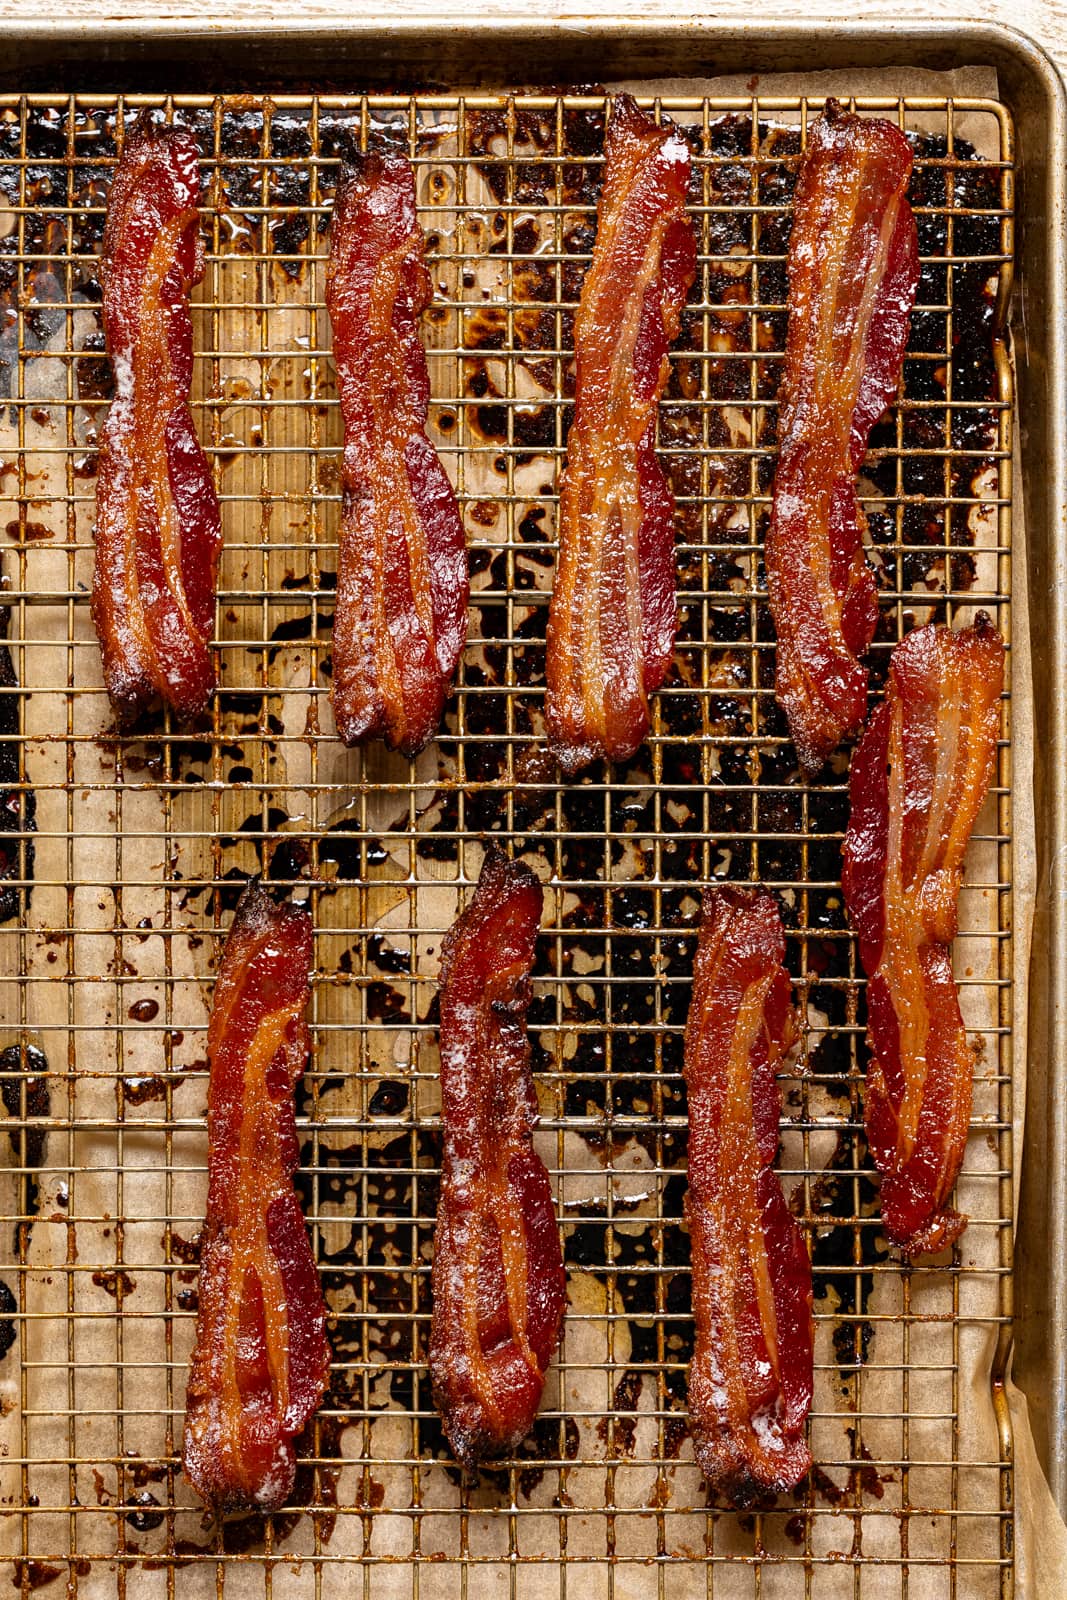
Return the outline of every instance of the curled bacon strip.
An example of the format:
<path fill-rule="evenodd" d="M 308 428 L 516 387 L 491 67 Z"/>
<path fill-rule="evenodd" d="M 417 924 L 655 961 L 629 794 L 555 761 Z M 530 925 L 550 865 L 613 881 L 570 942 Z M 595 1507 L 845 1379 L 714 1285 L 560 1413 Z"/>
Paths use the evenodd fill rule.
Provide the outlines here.
<path fill-rule="evenodd" d="M 886 698 L 873 712 L 851 767 L 851 815 L 844 845 L 843 887 L 866 972 L 870 1060 L 865 1089 L 865 1120 L 869 1146 L 881 1174 L 881 1209 L 887 1236 L 909 1256 L 939 1251 L 957 1240 L 968 1220 L 948 1205 L 965 1151 L 972 1097 L 973 1056 L 962 1020 L 951 958 L 965 850 L 994 770 L 1004 666 L 1003 641 L 983 612 L 973 627 L 959 631 L 931 624 L 911 633 L 893 652 Z"/>
<path fill-rule="evenodd" d="M 296 1461 L 293 1440 L 316 1410 L 327 1383 L 330 1361 L 323 1298 L 293 1178 L 299 1160 L 292 1095 L 304 1069 L 310 1043 L 305 1017 L 312 946 L 311 917 L 292 906 L 276 904 L 256 880 L 243 893 L 225 948 L 209 1023 L 209 1187 L 202 1243 L 196 1339 L 189 1376 L 183 1450 L 184 1471 L 197 1490 L 219 1510 L 251 1507 L 266 1512 L 279 1508 L 292 1491 Z"/>
<path fill-rule="evenodd" d="M 575 320 L 576 390 L 558 513 L 559 558 L 548 628 L 546 717 L 550 747 L 570 774 L 597 756 L 620 762 L 633 755 L 649 731 L 649 695 L 664 681 L 677 627 L 673 522 L 674 500 L 654 451 L 658 403 L 668 376 L 668 346 L 679 330 L 681 307 L 695 274 L 695 241 L 684 209 L 690 170 L 690 151 L 678 130 L 656 126 L 626 94 L 617 97 L 607 133 L 604 188 L 599 202 L 597 239 Z"/>
<path fill-rule="evenodd" d="M 804 1431 L 813 1391 L 812 1274 L 806 1247 L 772 1167 L 779 1144 L 780 1101 L 774 1073 L 795 1032 L 788 974 L 783 966 L 784 938 L 776 902 L 767 891 L 719 888 L 706 891 L 685 1045 L 689 1129 L 686 1216 L 691 1238 L 692 1298 L 696 1337 L 689 1379 L 689 1399 L 696 1458 L 711 1489 L 739 1507 L 795 1485 L 812 1465 Z"/>
<path fill-rule="evenodd" d="M 344 425 L 343 500 L 333 644 L 333 708 L 339 734 L 347 745 L 380 734 L 391 748 L 413 756 L 433 737 L 466 637 L 469 584 L 464 534 L 454 492 L 426 430 L 430 382 L 417 322 L 433 295 L 423 256 L 425 239 L 417 220 L 413 171 L 403 156 L 372 153 L 344 167 L 335 199 L 326 290 Z"/>
<path fill-rule="evenodd" d="M 798 184 L 789 254 L 789 317 L 773 504 L 765 551 L 769 596 L 778 636 L 776 696 L 785 710 L 801 764 L 813 776 L 845 736 L 860 729 L 866 710 L 867 671 L 859 662 L 873 638 L 878 614 L 875 580 L 863 552 L 864 513 L 857 499 L 856 479 L 872 428 L 897 392 L 919 273 L 916 227 L 906 195 L 913 160 L 904 134 L 888 122 L 849 115 L 832 99 L 811 129 Z"/>
<path fill-rule="evenodd" d="M 115 379 L 115 395 L 102 430 L 97 486 L 92 614 L 101 647 L 105 682 L 114 709 L 123 723 L 135 719 L 157 695 L 184 721 L 202 713 L 216 682 L 210 647 L 214 625 L 216 575 L 221 543 L 220 513 L 209 466 L 196 435 L 189 406 L 192 372 L 192 329 L 188 293 L 203 275 L 203 252 L 199 229 L 199 150 L 191 132 L 174 127 L 157 127 L 145 116 L 130 130 L 111 186 L 104 240 L 104 328 Z"/>
<path fill-rule="evenodd" d="M 430 1361 L 434 1398 L 455 1456 L 466 1467 L 514 1449 L 531 1427 L 540 1404 L 545 1372 L 559 1338 L 564 1306 L 565 1276 L 548 1174 L 530 1139 L 536 1111 L 525 1022 L 530 996 L 529 976 L 542 908 L 542 889 L 530 870 L 494 849 L 487 854 L 474 900 L 448 933 L 443 947 L 440 1004 L 441 1081 L 444 1152 L 432 1274 L 433 1302 Z"/>

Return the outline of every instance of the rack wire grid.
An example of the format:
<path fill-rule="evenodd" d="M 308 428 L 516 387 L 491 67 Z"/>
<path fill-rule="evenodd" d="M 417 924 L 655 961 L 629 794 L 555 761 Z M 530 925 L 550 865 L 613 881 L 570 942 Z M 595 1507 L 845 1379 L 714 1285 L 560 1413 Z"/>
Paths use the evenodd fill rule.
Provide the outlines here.
<path fill-rule="evenodd" d="M 597 95 L 0 97 L 0 476 L 8 656 L 0 658 L 2 1098 L 8 1116 L 0 1280 L 0 1542 L 16 1590 L 85 1595 L 455 1596 L 980 1597 L 1011 1592 L 1011 1441 L 994 1382 L 1010 1333 L 1011 787 L 1007 700 L 997 779 L 970 851 L 955 963 L 978 1052 L 974 1121 L 959 1198 L 972 1223 L 951 1255 L 908 1268 L 886 1251 L 862 1128 L 864 989 L 839 890 L 847 759 L 816 786 L 803 782 L 772 694 L 774 646 L 760 557 L 773 466 L 792 187 L 815 100 L 646 99 L 690 139 L 699 269 L 674 352 L 658 440 L 677 495 L 680 640 L 647 746 L 625 768 L 596 767 L 566 786 L 542 750 L 543 653 L 557 489 L 573 393 L 572 316 L 593 240 L 607 99 Z M 332 1317 L 333 1373 L 288 1510 L 213 1526 L 179 1472 L 180 1440 L 205 1188 L 205 1026 L 211 979 L 242 880 L 258 868 L 310 903 L 317 929 L 312 1056 L 299 1103 L 302 1196 Z M 701 885 L 717 879 L 767 883 L 779 898 L 806 1020 L 799 1071 L 785 1075 L 781 1178 L 812 1250 L 816 1299 L 815 1471 L 799 1490 L 745 1516 L 708 1503 L 686 1431 L 686 1363 L 691 1352 L 682 1045 Z M 436 296 L 423 325 L 431 356 L 431 431 L 456 486 L 471 544 L 471 638 L 439 741 L 414 761 L 337 743 L 327 700 L 342 441 L 323 294 L 331 195 L 345 141 L 398 143 L 413 159 Z M 530 1015 L 541 1118 L 537 1141 L 552 1174 L 568 1271 L 568 1322 L 536 1429 L 515 1457 L 465 1484 L 449 1458 L 426 1380 L 430 1274 L 439 1149 L 435 982 L 441 934 L 470 894 L 489 834 L 529 861 L 548 891 Z M 225 533 L 215 645 L 221 686 L 203 728 L 113 728 L 89 613 L 96 438 L 112 387 L 100 322 L 100 247 L 107 187 L 126 129 L 144 105 L 195 130 L 203 149 L 206 277 L 194 294 L 195 416 L 217 478 Z M 871 683 L 877 696 L 891 646 L 913 624 L 989 611 L 1010 643 L 1011 373 L 1002 337 L 1011 278 L 1012 130 L 996 101 L 921 98 L 854 102 L 912 134 L 922 278 L 900 400 L 874 434 L 861 485 L 883 605 Z"/>

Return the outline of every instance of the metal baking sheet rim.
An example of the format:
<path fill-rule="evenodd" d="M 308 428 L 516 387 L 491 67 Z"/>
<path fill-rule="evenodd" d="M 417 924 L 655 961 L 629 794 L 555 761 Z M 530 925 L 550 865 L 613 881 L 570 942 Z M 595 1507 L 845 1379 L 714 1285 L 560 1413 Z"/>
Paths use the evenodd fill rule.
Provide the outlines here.
<path fill-rule="evenodd" d="M 1017 138 L 1016 271 L 1011 324 L 1017 379 L 1034 703 L 1034 789 L 1037 889 L 1029 972 L 1026 1143 L 1021 1172 L 1014 1280 L 1013 1332 L 1002 1339 L 992 1377 L 1004 1459 L 1011 1455 L 1011 1432 L 1005 1384 L 1009 1373 L 1028 1398 L 1037 1451 L 1060 1511 L 1067 1517 L 1067 606 L 1067 97 L 1057 69 L 1042 48 L 1019 30 L 985 22 L 946 30 L 936 23 L 837 23 L 821 28 L 791 23 L 721 26 L 708 19 L 488 19 L 477 23 L 443 12 L 433 19 L 403 18 L 385 26 L 370 19 L 216 22 L 96 21 L 89 27 L 50 22 L 24 23 L 7 33 L 0 87 L 121 90 L 157 88 L 156 71 L 171 89 L 276 88 L 315 79 L 318 88 L 490 83 L 495 87 L 672 75 L 704 78 L 738 70 L 760 73 L 887 65 L 933 69 L 986 65 L 997 69 L 1001 97 L 1013 114 Z M 213 79 L 232 60 L 226 44 L 241 45 L 241 78 Z"/>

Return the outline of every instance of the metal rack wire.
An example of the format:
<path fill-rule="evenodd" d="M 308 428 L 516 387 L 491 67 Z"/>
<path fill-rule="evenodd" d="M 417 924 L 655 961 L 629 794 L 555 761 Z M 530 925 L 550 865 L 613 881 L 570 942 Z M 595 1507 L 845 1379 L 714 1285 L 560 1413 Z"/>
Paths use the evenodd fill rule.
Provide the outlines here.
<path fill-rule="evenodd" d="M 660 442 L 677 493 L 681 638 L 648 746 L 631 764 L 561 789 L 540 751 L 543 654 L 558 472 L 568 419 L 571 319 L 592 239 L 604 96 L 160 97 L 0 97 L 0 458 L 10 673 L 0 672 L 0 782 L 8 872 L 0 887 L 0 1074 L 10 1145 L 0 1187 L 5 1252 L 0 1299 L 0 1546 L 19 1589 L 91 1594 L 369 1595 L 1002 1596 L 1011 1591 L 1010 1440 L 984 1375 L 1004 1356 L 1010 1320 L 1011 776 L 1007 701 L 999 773 L 970 856 L 956 957 L 965 1014 L 981 1044 L 973 1131 L 960 1197 L 973 1222 L 951 1259 L 905 1269 L 885 1253 L 862 1135 L 863 989 L 838 890 L 845 764 L 814 788 L 802 783 L 771 692 L 773 645 L 759 559 L 773 460 L 789 198 L 812 104 L 795 99 L 655 100 L 691 137 L 700 264 L 661 417 Z M 242 876 L 258 867 L 311 901 L 317 932 L 312 1058 L 300 1109 L 303 1196 L 334 1319 L 334 1384 L 311 1433 L 292 1511 L 209 1528 L 177 1465 L 204 1190 L 205 1001 Z M 690 1348 L 680 1055 L 699 885 L 712 877 L 766 881 L 779 895 L 808 1012 L 802 1076 L 787 1079 L 782 1178 L 813 1245 L 817 1325 L 814 1479 L 795 1495 L 748 1517 L 707 1506 L 685 1431 L 685 1368 Z M 341 437 L 323 299 L 326 229 L 339 152 L 346 138 L 399 141 L 413 158 L 438 299 L 428 315 L 434 435 L 456 484 L 472 547 L 472 638 L 440 741 L 415 762 L 337 745 L 326 700 Z M 470 888 L 490 831 L 527 858 L 549 887 L 532 1016 L 545 1153 L 557 1190 L 571 1291 L 567 1329 L 537 1429 L 516 1460 L 463 1485 L 435 1422 L 425 1371 L 437 1149 L 433 986 L 440 936 Z M 207 270 L 194 310 L 198 425 L 216 469 L 226 536 L 218 612 L 219 693 L 205 728 L 117 735 L 110 722 L 88 610 L 95 438 L 110 391 L 98 313 L 102 205 L 124 128 L 144 103 L 197 129 L 204 155 Z M 1008 114 L 993 100 L 860 101 L 913 132 L 923 276 L 901 402 L 874 435 L 863 487 L 883 601 L 875 685 L 893 641 L 917 621 L 991 611 L 1010 644 L 1011 374 L 998 334 L 1010 292 L 1013 158 Z"/>

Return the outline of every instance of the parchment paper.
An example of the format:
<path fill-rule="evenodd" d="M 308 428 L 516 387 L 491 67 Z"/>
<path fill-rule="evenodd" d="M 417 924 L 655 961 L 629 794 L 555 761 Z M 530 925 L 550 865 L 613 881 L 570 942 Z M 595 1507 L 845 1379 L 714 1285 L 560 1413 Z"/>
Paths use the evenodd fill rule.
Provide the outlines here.
<path fill-rule="evenodd" d="M 77 1071 L 52 1087 L 58 1112 L 76 1129 L 43 1174 L 39 1215 L 31 1233 L 27 1307 L 35 1314 L 20 1354 L 29 1374 L 24 1395 L 9 1362 L 0 1380 L 0 1446 L 18 1458 L 23 1400 L 37 1414 L 28 1425 L 31 1454 L 62 1461 L 70 1439 L 80 1460 L 120 1463 L 126 1450 L 163 1458 L 175 1445 L 191 1327 L 188 1320 L 163 1321 L 195 1279 L 195 1267 L 123 1286 L 123 1262 L 151 1259 L 160 1251 L 159 1217 L 173 1216 L 176 1231 L 192 1240 L 203 1210 L 203 1070 L 197 1070 L 215 945 L 199 930 L 165 941 L 150 931 L 176 920 L 174 895 L 160 882 L 178 871 L 195 880 L 210 868 L 192 834 L 207 827 L 221 835 L 240 827 L 242 804 L 224 778 L 165 804 L 148 773 L 128 774 L 120 797 L 109 784 L 115 772 L 114 753 L 95 741 L 109 719 L 101 693 L 74 701 L 75 743 L 70 742 L 65 697 L 46 690 L 68 680 L 99 686 L 99 667 L 86 609 L 76 611 L 72 662 L 66 600 L 37 605 L 32 614 L 34 646 L 21 652 L 20 679 L 36 691 L 27 702 L 27 767 L 38 787 L 38 882 L 33 892 L 30 929 L 64 928 L 66 883 L 74 884 L 72 923 L 78 930 L 66 947 L 28 937 L 28 1024 L 57 1075 L 69 1059 L 70 1024 L 99 1029 L 98 1078 L 84 1034 L 78 1048 Z M 968 1506 L 968 1460 L 998 1461 L 999 1452 L 988 1377 L 994 1353 L 994 1329 L 968 1320 L 959 1336 L 959 1468 L 945 1456 L 942 1423 L 923 1423 L 924 1410 L 940 1411 L 946 1402 L 944 1372 L 910 1376 L 911 1453 L 940 1464 L 911 1470 L 910 1503 L 944 1504 L 958 1471 L 957 1503 Z M 1025 533 L 1018 499 L 1014 510 L 1015 1054 L 1017 1161 L 1024 1159 L 1025 979 L 1033 892 L 1032 750 L 1025 606 Z M 337 818 L 303 785 L 336 780 L 353 810 L 384 834 L 399 807 L 364 784 L 401 777 L 401 767 L 372 751 L 361 769 L 364 786 L 352 784 L 350 761 L 336 748 L 302 736 L 318 714 L 312 695 L 288 698 L 274 753 L 290 822 L 320 826 Z M 226 478 L 230 493 L 263 491 L 263 523 L 258 529 L 241 507 L 241 521 L 228 520 L 223 588 L 276 586 L 285 574 L 285 460 L 239 459 Z M 1022 1396 L 1012 1395 L 1016 1428 L 1019 1590 L 1023 1600 L 1047 1600 L 1067 1567 L 1067 1538 L 1035 1461 Z M 678 94 L 996 94 L 995 75 L 888 72 L 633 85 Z M 569 1519 L 572 1586 L 583 1598 L 607 1592 L 603 1554 L 604 1450 L 585 1423 L 568 1483 L 571 1504 L 589 1514 Z M 38 1512 L 31 1521 L 42 1548 L 62 1548 L 72 1525 L 81 1550 L 100 1548 L 100 1516 L 114 1521 L 115 1537 L 155 1549 L 110 1507 L 118 1496 L 118 1470 L 73 1468 L 79 1514 Z M 572 1306 L 604 1320 L 584 1323 L 570 1352 L 577 1387 L 561 1397 L 550 1379 L 548 1401 L 580 1414 L 605 1409 L 596 1342 L 615 1338 L 598 1285 L 579 1274 L 571 1286 Z M 357 1462 L 365 1443 L 353 1428 L 344 1436 L 339 1503 L 385 1508 L 366 1523 L 370 1553 L 408 1548 L 410 1519 L 387 1514 L 401 1478 L 372 1484 Z M 55 542 L 30 551 L 30 575 L 38 596 L 89 584 L 92 485 L 77 510 L 73 555 L 59 520 Z M 497 1552 L 501 1567 L 479 1568 L 477 1580 L 486 1590 L 505 1592 L 508 1585 L 536 1600 L 560 1592 L 555 1563 L 509 1569 L 503 1521 L 471 1514 L 472 1547 Z M 412 1071 L 418 1116 L 435 1112 L 433 1047 L 381 1028 L 358 1072 L 372 1085 L 376 1072 Z M 146 1123 L 167 1113 L 182 1126 L 172 1137 L 168 1168 L 160 1171 L 158 1134 L 136 1132 L 136 1113 L 117 1135 L 115 1073 L 130 1084 L 159 1075 L 162 1023 L 168 1034 L 166 1096 L 144 1105 Z M 251 267 L 235 258 L 201 291 L 236 308 L 223 313 L 220 346 L 231 352 L 256 349 L 257 326 L 240 301 L 263 290 Z M 330 901 L 328 916 L 365 917 L 386 934 L 407 924 L 406 888 L 387 873 Z M 960 1280 L 961 1311 L 966 1318 L 995 1316 L 996 1231 L 977 1226 L 964 1238 L 964 1258 L 990 1274 Z M 864 1380 L 864 1441 L 876 1456 L 899 1448 L 899 1425 L 876 1420 L 901 1406 L 900 1375 L 869 1372 Z M 704 1516 L 694 1513 L 688 1542 L 672 1522 L 671 1596 L 705 1595 Z M 222 425 L 239 440 L 250 440 L 256 408 L 242 401 L 242 384 L 260 384 L 259 364 L 233 355 L 222 362 L 216 381 L 232 404 Z M 954 1292 L 946 1274 L 942 1282 L 915 1279 L 910 1312 L 928 1316 L 931 1363 L 945 1362 L 951 1349 L 951 1328 L 941 1324 Z M 419 928 L 443 929 L 455 913 L 451 869 L 418 863 Z M 58 459 L 49 453 L 55 421 L 26 421 L 27 468 L 43 495 L 62 492 Z M 101 1283 L 78 1282 L 77 1346 L 73 1351 L 49 1349 L 56 1328 L 67 1328 L 69 1267 L 81 1259 L 115 1261 Z M 294 348 L 325 349 L 323 316 L 301 312 L 305 298 L 321 302 L 321 264 L 292 292 Z M 996 1155 L 981 1138 L 971 1140 L 960 1204 L 987 1211 Z M 333 393 L 328 363 L 310 358 L 305 372 L 284 364 L 272 375 L 272 398 Z M 314 1556 L 316 1530 L 308 1517 L 285 1544 L 292 1561 L 272 1571 L 273 1595 L 306 1594 L 299 1555 Z M 841 1517 L 839 1569 L 820 1567 L 812 1590 L 818 1597 L 853 1594 L 853 1516 Z M 919 1600 L 945 1594 L 944 1572 L 920 1564 L 924 1546 L 922 1519 L 911 1518 L 908 1593 Z M 880 1278 L 871 1307 L 890 1319 L 877 1325 L 879 1357 L 900 1362 L 903 1334 L 892 1319 L 896 1302 L 892 1283 Z M 154 1029 L 128 1026 L 130 1001 L 157 998 L 163 1004 L 169 975 L 187 981 L 172 985 L 175 1007 Z M 368 1567 L 367 1592 L 376 1597 L 412 1592 L 411 1569 Z M 294 532 L 326 543 L 334 536 L 330 507 L 299 506 Z M 861 1519 L 864 1554 L 892 1558 L 899 1552 L 899 1533 L 885 1534 L 885 1520 Z M 310 420 L 303 411 L 292 444 L 336 446 L 333 412 Z M 606 1179 L 612 1195 L 641 1197 L 655 1179 L 638 1161 Z M 458 1592 L 448 1565 L 432 1559 L 420 1566 L 420 1592 L 432 1599 Z M 657 1578 L 644 1567 L 619 1566 L 612 1581 L 615 1596 L 645 1597 Z M 899 1568 L 871 1565 L 862 1575 L 863 1594 L 876 1600 L 900 1593 Z M 35 1492 L 65 1508 L 72 1486 L 66 1465 L 35 1475 Z M 991 1555 L 989 1527 L 962 1516 L 958 1524 L 958 1553 Z M 423 1554 L 445 1553 L 455 1518 L 428 1514 L 422 1520 Z M 311 653 L 297 644 L 281 649 L 277 670 L 311 686 Z M 611 1468 L 616 1503 L 644 1504 L 652 1484 Z M 199 1537 L 199 1517 L 191 1491 L 175 1483 L 179 1536 Z M 715 1595 L 751 1594 L 747 1567 L 715 1567 Z M 847 1416 L 816 1426 L 812 1447 L 839 1458 Z M 346 991 L 329 989 L 317 997 L 316 1023 L 342 1025 Z M 957 972 L 983 970 L 996 955 L 983 939 L 956 951 Z M 117 1412 L 110 1364 L 120 1358 L 128 1374 L 138 1362 L 137 1390 Z M 764 1597 L 790 1594 L 798 1573 L 769 1563 L 762 1571 Z M 983 891 L 966 891 L 960 922 L 997 925 Z M 26 367 L 42 394 L 55 393 L 66 377 L 59 360 Z M 976 882 L 996 881 L 997 863 L 992 847 L 972 849 L 968 875 Z M 115 1593 L 115 1570 L 99 1569 L 80 1576 L 79 1593 L 95 1596 Z M 330 1554 L 360 1550 L 361 1519 L 341 1519 Z M 167 1593 L 166 1572 L 138 1566 L 137 1600 Z M 227 1594 L 261 1593 L 258 1568 L 232 1568 Z M 352 1571 L 328 1565 L 322 1568 L 321 1593 L 350 1593 Z M 228 636 L 259 638 L 255 607 L 235 609 Z M 212 1566 L 178 1574 L 186 1594 L 214 1591 Z M 345 1064 L 344 1034 L 327 1031 L 319 1065 Z M 655 1426 L 645 1397 L 635 1414 L 640 1453 L 646 1454 Z M 429 977 L 439 954 L 437 932 L 417 940 L 417 959 Z M 996 1096 L 980 1069 L 975 1108 L 993 1116 Z M 21 1492 L 17 1469 L 0 1473 L 3 1494 L 15 1505 Z M 968 1022 L 973 1028 L 995 1023 L 966 992 Z M 0 1541 L 19 1556 L 17 1518 L 0 1525 Z M 546 1551 L 557 1544 L 552 1507 L 547 1497 L 542 1535 Z M 62 1167 L 81 1165 L 76 1194 L 61 1194 Z M 90 310 L 74 315 L 76 348 L 91 329 Z M 71 759 L 76 789 L 72 812 L 61 786 Z M 578 1179 L 562 1198 L 574 1205 L 590 1199 Z M 985 1471 L 974 1504 L 988 1508 L 990 1475 Z M 550 1166 L 561 1161 L 554 1140 L 540 1137 Z M 250 652 L 233 652 L 234 674 L 249 670 Z M 447 1486 L 437 1510 L 454 1512 L 456 1496 Z M 397 1417 L 393 1449 L 403 1449 L 405 1419 Z M 168 823 L 173 857 L 162 861 L 162 840 Z M 432 380 L 456 381 L 443 360 Z M 0 451 L 18 442 L 0 426 Z M 979 832 L 991 833 L 991 808 L 979 822 Z M 962 114 L 959 131 L 981 143 Z M 580 1165 L 568 1147 L 561 1151 L 567 1167 Z M 477 872 L 476 852 L 464 862 L 468 876 Z M 678 1472 L 694 1473 L 684 1449 Z M 323 1224 L 325 1248 L 333 1242 L 328 1220 Z M 534 1543 L 536 1519 L 522 1523 Z M 815 1523 L 822 1539 L 832 1518 Z M 900 1495 L 898 1484 L 885 1486 L 887 1496 Z"/>

